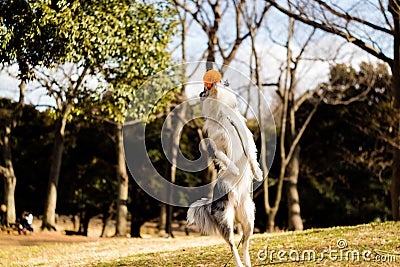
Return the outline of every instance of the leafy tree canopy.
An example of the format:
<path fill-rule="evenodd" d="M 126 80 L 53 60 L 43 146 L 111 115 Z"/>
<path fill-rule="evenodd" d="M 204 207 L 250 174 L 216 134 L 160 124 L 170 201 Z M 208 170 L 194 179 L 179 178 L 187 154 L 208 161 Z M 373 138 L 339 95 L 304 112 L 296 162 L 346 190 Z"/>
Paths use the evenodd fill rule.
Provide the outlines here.
<path fill-rule="evenodd" d="M 50 66 L 66 58 L 66 49 L 68 42 L 68 36 L 63 33 L 59 28 L 59 20 L 68 16 L 66 3 L 61 1 L 55 5 L 49 6 L 47 1 L 6 0 L 0 2 L 0 42 L 1 46 L 0 53 L 0 63 L 4 65 L 18 63 L 20 70 L 20 78 L 32 78 L 31 69 L 36 66 Z"/>

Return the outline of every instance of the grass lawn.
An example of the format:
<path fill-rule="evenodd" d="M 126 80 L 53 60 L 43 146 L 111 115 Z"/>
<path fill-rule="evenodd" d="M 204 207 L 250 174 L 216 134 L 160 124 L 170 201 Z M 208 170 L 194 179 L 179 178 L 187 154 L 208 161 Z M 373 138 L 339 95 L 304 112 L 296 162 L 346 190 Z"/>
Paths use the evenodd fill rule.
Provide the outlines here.
<path fill-rule="evenodd" d="M 377 223 L 348 227 L 338 227 L 322 229 L 312 229 L 300 232 L 289 232 L 270 234 L 260 234 L 254 235 L 251 244 L 251 256 L 253 266 L 313 266 L 317 265 L 326 266 L 400 266 L 400 223 L 387 222 L 385 223 Z M 226 244 L 222 244 L 214 246 L 182 248 L 178 250 L 165 252 L 162 251 L 132 256 L 121 259 L 117 262 L 110 262 L 97 265 L 102 267 L 115 266 L 221 266 L 233 266 L 233 262 L 229 259 L 231 254 Z M 201 244 L 201 238 L 191 240 Z"/>

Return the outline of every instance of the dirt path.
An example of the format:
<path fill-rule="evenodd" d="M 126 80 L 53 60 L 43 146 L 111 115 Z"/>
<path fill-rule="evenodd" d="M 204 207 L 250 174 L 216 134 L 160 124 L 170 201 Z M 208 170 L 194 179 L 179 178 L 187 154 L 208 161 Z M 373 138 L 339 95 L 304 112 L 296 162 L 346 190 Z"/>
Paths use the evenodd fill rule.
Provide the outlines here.
<path fill-rule="evenodd" d="M 184 249 L 190 247 L 208 246 L 223 243 L 223 239 L 216 237 L 190 236 L 179 236 L 173 239 L 162 238 L 145 236 L 145 238 L 108 238 L 73 236 L 67 236 L 62 232 L 43 232 L 37 231 L 28 235 L 24 235 L 0 233 L 0 266 L 81 266 L 94 265 L 103 262 L 114 262 L 116 266 L 120 258 L 146 253 L 170 251 Z"/>
<path fill-rule="evenodd" d="M 63 236 L 58 233 L 52 233 L 50 234 L 40 234 L 28 236 L 12 236 L 5 238 L 0 235 L 0 243 L 2 248 L 0 250 L 0 266 L 35 266 L 39 265 L 46 266 L 82 266 L 113 261 L 117 264 L 120 258 L 145 253 L 178 250 L 193 247 L 208 246 L 223 243 L 222 239 L 214 237 L 178 237 L 173 239 L 159 238 L 145 238 L 141 239 L 133 238 L 92 238 Z M 8 244 L 6 248 L 5 244 Z"/>

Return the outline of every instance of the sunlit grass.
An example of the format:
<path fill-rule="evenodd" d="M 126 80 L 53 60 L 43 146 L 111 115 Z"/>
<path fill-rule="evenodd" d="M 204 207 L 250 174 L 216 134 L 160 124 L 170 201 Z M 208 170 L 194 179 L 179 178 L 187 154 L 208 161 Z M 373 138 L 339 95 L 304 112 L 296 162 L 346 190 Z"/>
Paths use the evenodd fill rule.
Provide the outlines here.
<path fill-rule="evenodd" d="M 387 222 L 380 224 L 375 223 L 350 227 L 338 227 L 323 229 L 312 229 L 301 232 L 289 232 L 270 234 L 262 234 L 254 235 L 251 246 L 251 255 L 253 266 L 269 266 L 272 262 L 274 266 L 313 266 L 317 265 L 334 266 L 400 266 L 400 223 Z M 106 267 L 111 266 L 216 266 L 234 266 L 227 245 L 222 244 L 217 246 L 188 248 L 174 251 L 145 254 L 128 257 L 116 262 L 104 263 L 98 266 Z M 277 254 L 279 250 L 286 253 L 283 257 L 287 262 L 280 262 Z M 315 257 L 304 254 L 302 261 L 301 254 L 305 252 L 315 251 Z"/>

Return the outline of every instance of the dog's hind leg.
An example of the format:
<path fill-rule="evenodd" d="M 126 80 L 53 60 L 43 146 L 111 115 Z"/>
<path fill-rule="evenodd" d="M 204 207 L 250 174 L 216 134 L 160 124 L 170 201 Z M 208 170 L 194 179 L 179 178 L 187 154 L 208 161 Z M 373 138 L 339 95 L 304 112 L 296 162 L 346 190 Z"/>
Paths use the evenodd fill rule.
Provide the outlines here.
<path fill-rule="evenodd" d="M 255 211 L 254 203 L 253 202 L 249 196 L 243 203 L 241 208 L 237 210 L 237 218 L 240 223 L 242 226 L 243 234 L 242 238 L 243 242 L 242 246 L 243 260 L 245 264 L 246 267 L 251 267 L 251 262 L 249 253 L 249 249 L 250 237 L 252 236 L 254 227 Z"/>
<path fill-rule="evenodd" d="M 234 228 L 235 212 L 233 204 L 229 200 L 229 189 L 226 185 L 222 180 L 218 180 L 214 187 L 213 194 L 213 201 L 211 204 L 211 215 L 214 217 L 218 230 L 230 247 L 234 258 L 235 266 L 239 267 L 243 267 L 243 264 L 241 263 L 239 254 L 234 242 Z"/>
<path fill-rule="evenodd" d="M 236 267 L 244 267 L 240 259 L 240 257 L 234 241 L 234 208 L 232 207 L 226 207 L 224 211 L 216 211 L 214 215 L 215 220 L 216 219 L 218 226 L 217 226 L 220 233 L 230 247 L 231 251 L 233 255 L 233 259 Z"/>

